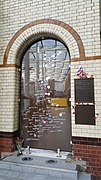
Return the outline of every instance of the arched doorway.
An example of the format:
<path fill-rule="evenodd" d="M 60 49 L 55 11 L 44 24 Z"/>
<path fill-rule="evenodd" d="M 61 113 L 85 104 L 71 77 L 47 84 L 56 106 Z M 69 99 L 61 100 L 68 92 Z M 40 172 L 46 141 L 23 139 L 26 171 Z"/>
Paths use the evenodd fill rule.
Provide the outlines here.
<path fill-rule="evenodd" d="M 60 41 L 68 47 L 70 53 L 71 65 L 71 69 L 74 61 L 78 61 L 84 59 L 85 59 L 85 51 L 84 46 L 82 40 L 77 32 L 70 25 L 58 20 L 48 19 L 39 19 L 41 20 L 36 20 L 29 23 L 24 26 L 16 32 L 9 42 L 5 50 L 3 61 L 3 67 L 9 69 L 9 73 L 14 79 L 12 84 L 12 88 L 14 93 L 12 93 L 11 88 L 11 84 L 7 85 L 10 90 L 11 96 L 5 96 L 10 103 L 9 102 L 9 107 L 12 111 L 13 112 L 9 111 L 9 117 L 12 117 L 12 123 L 9 123 L 9 130 L 15 135 L 16 133 L 16 137 L 18 136 L 20 131 L 19 126 L 19 120 L 21 123 L 19 116 L 19 98 L 20 80 L 20 76 L 21 64 L 22 64 L 21 60 L 22 60 L 24 55 L 31 45 L 34 44 L 44 37 L 45 38 L 51 38 Z M 71 102 L 74 103 L 74 86 L 71 87 Z M 73 85 L 73 80 L 71 77 L 71 84 Z M 74 118 L 72 115 L 72 121 L 74 124 Z M 10 144 L 11 150 L 13 146 L 11 143 Z M 15 141 L 13 138 L 13 143 L 14 145 Z M 14 108 L 12 109 L 12 103 Z M 6 91 L 8 91 L 7 89 L 6 87 Z"/>
<path fill-rule="evenodd" d="M 67 151 L 71 151 L 71 147 L 70 143 L 71 137 L 71 133 L 70 110 L 70 101 L 69 103 L 70 95 L 70 60 L 69 53 L 68 49 L 63 43 L 56 39 L 46 38 L 43 37 L 29 47 L 31 48 L 27 50 L 22 59 L 21 88 L 21 112 L 20 131 L 21 135 L 24 139 L 24 147 L 30 146 L 32 148 L 50 149 L 55 150 L 58 148 Z"/>

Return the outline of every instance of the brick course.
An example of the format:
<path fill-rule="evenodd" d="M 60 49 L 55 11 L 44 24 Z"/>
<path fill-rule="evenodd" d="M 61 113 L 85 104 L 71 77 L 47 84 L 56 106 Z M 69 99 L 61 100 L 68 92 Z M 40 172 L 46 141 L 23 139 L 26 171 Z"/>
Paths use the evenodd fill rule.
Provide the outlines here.
<path fill-rule="evenodd" d="M 0 152 L 11 152 L 15 150 L 15 146 L 16 138 L 18 137 L 19 133 L 18 131 L 13 131 L 15 132 L 0 132 Z"/>

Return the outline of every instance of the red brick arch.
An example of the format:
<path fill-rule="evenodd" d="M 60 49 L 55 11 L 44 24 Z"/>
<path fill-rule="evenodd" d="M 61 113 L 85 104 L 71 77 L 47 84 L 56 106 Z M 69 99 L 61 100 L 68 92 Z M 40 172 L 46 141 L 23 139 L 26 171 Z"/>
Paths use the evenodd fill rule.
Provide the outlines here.
<path fill-rule="evenodd" d="M 76 31 L 69 25 L 64 22 L 58 20 L 50 19 L 40 19 L 42 20 L 37 20 L 33 21 L 26 25 L 18 31 L 17 31 L 8 44 L 4 54 L 3 64 L 6 65 L 7 65 L 8 54 L 9 54 L 10 49 L 12 46 L 14 42 L 21 33 L 30 28 L 33 26 L 34 26 L 41 24 L 45 24 L 43 23 L 48 24 L 52 24 L 57 25 L 65 29 L 66 30 L 72 35 L 76 42 L 78 46 L 79 52 L 79 58 L 81 59 L 85 58 L 85 52 L 82 40 Z"/>

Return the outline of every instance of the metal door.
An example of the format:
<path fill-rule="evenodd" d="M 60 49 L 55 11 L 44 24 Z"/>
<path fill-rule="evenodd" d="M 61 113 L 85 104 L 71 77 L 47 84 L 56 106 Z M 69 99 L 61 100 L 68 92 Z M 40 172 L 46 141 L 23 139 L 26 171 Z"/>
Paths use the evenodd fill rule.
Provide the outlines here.
<path fill-rule="evenodd" d="M 26 54 L 22 66 L 22 80 L 21 103 L 21 120 L 20 125 L 21 135 L 24 139 L 24 147 L 29 146 L 33 148 L 38 148 L 51 149 L 55 150 L 59 148 L 66 151 L 71 151 L 71 147 L 70 143 L 71 137 L 70 112 L 70 109 L 68 100 L 70 96 L 70 76 L 69 57 L 66 58 L 67 54 L 67 49 L 60 43 L 54 41 L 55 43 L 54 49 L 52 49 L 52 54 L 54 50 L 55 55 L 50 59 L 47 57 L 49 54 L 49 47 L 47 47 L 48 51 L 47 55 L 46 54 L 45 47 L 40 47 L 40 43 L 35 46 L 30 48 L 30 50 Z M 33 48 L 34 57 L 33 63 L 30 59 L 31 59 L 30 54 Z M 58 61 L 56 56 L 58 53 Z M 50 40 L 47 40 L 48 42 L 50 44 Z M 61 52 L 59 51 L 61 45 Z M 36 53 L 34 50 L 36 48 Z M 62 56 L 64 55 L 66 59 Z M 53 44 L 51 48 L 53 48 Z M 31 79 L 33 76 L 33 80 Z M 42 46 L 42 41 L 41 44 Z"/>

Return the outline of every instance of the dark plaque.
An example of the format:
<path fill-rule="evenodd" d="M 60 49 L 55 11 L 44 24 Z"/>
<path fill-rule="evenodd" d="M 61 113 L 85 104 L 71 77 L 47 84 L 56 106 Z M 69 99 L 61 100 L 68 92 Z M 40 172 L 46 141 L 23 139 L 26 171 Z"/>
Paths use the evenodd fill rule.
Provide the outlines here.
<path fill-rule="evenodd" d="M 95 125 L 95 106 L 93 105 L 76 105 L 75 110 L 75 123 L 78 124 L 93 125 Z"/>
<path fill-rule="evenodd" d="M 90 103 L 94 103 L 94 79 L 92 78 L 87 78 L 85 79 L 75 79 L 74 84 L 75 82 L 75 102 Z"/>

